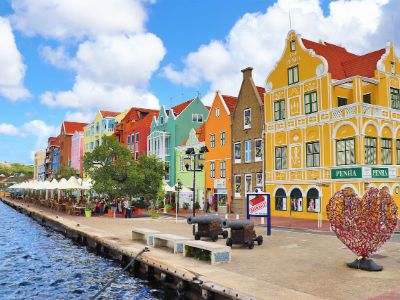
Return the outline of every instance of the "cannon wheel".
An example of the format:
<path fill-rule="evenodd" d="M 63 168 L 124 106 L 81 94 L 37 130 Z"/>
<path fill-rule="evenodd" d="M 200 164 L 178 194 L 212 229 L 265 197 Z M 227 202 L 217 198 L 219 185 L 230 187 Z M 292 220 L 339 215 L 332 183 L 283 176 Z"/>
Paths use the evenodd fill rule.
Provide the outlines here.
<path fill-rule="evenodd" d="M 260 235 L 256 238 L 258 245 L 262 245 L 263 243 L 263 237 Z"/>
<path fill-rule="evenodd" d="M 218 234 L 213 234 L 211 235 L 211 239 L 214 243 L 215 242 L 218 240 Z"/>
<path fill-rule="evenodd" d="M 226 239 L 228 236 L 228 231 L 224 230 L 222 233 L 223 238 Z"/>
<path fill-rule="evenodd" d="M 232 247 L 232 240 L 229 238 L 227 238 L 226 241 L 226 245 L 230 247 Z"/>
<path fill-rule="evenodd" d="M 254 247 L 254 241 L 250 240 L 252 241 L 248 241 L 247 244 L 247 245 L 249 249 L 253 249 Z"/>
<path fill-rule="evenodd" d="M 196 235 L 194 236 L 195 240 L 200 240 L 201 237 L 199 233 L 198 232 L 194 234 Z"/>

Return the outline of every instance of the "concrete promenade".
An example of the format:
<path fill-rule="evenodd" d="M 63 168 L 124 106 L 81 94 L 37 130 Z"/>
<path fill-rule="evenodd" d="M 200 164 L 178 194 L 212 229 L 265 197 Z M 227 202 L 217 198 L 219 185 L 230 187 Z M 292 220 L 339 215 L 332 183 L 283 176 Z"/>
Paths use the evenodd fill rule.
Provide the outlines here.
<path fill-rule="evenodd" d="M 355 256 L 334 236 L 330 234 L 318 234 L 280 230 L 273 230 L 271 237 L 267 237 L 265 228 L 257 226 L 257 233 L 264 235 L 264 244 L 260 246 L 256 245 L 253 250 L 236 246 L 232 250 L 232 261 L 228 264 L 211 266 L 207 263 L 194 260 L 170 253 L 164 250 L 151 248 L 151 252 L 145 254 L 144 258 L 150 258 L 177 270 L 183 270 L 199 277 L 204 281 L 220 285 L 227 289 L 248 295 L 253 299 L 366 299 L 372 298 L 379 299 L 400 299 L 400 243 L 390 241 L 383 246 L 378 253 L 373 257 L 377 263 L 384 265 L 384 271 L 373 273 L 346 268 L 345 263 L 354 260 Z M 41 212 L 50 218 L 76 229 L 79 222 L 79 229 L 112 241 L 118 246 L 138 252 L 144 245 L 131 241 L 131 231 L 133 227 L 145 227 L 158 230 L 164 233 L 171 233 L 188 237 L 192 237 L 192 227 L 183 219 L 179 219 L 177 223 L 174 218 L 169 216 L 156 219 L 143 218 L 127 219 L 119 218 L 115 219 L 105 216 L 88 218 L 65 215 L 45 208 L 12 201 L 31 211 Z M 226 240 L 219 240 L 218 243 L 224 244 Z"/>

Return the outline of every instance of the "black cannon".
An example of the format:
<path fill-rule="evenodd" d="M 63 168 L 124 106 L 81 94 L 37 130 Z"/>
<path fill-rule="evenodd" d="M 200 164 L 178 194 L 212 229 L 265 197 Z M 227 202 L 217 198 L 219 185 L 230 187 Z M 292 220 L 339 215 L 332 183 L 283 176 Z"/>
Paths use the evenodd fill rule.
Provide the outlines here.
<path fill-rule="evenodd" d="M 247 245 L 249 249 L 254 249 L 254 242 L 257 241 L 258 245 L 262 245 L 263 241 L 263 237 L 261 235 L 257 236 L 254 229 L 254 223 L 249 220 L 235 220 L 233 221 L 223 220 L 221 225 L 225 228 L 231 228 L 231 233 L 230 237 L 226 241 L 226 245 L 231 247 L 234 244 L 243 244 Z"/>
<path fill-rule="evenodd" d="M 228 238 L 228 231 L 222 229 L 221 218 L 217 215 L 210 215 L 208 216 L 204 216 L 194 217 L 192 216 L 188 217 L 187 222 L 189 224 L 198 224 L 197 228 L 198 230 L 194 236 L 195 240 L 199 240 L 203 237 L 209 237 L 213 241 L 217 241 L 220 234 L 224 238 Z"/>

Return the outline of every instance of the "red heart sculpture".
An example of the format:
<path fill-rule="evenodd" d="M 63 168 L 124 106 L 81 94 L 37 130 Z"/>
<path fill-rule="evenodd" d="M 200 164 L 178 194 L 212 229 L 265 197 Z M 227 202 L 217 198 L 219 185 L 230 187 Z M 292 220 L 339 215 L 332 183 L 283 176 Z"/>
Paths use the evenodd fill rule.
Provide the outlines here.
<path fill-rule="evenodd" d="M 384 190 L 380 190 L 376 188 L 370 188 L 361 199 L 356 195 L 352 189 L 346 189 L 340 190 L 333 195 L 327 206 L 327 213 L 332 229 L 340 240 L 353 252 L 357 255 L 363 257 L 368 257 L 379 249 L 391 236 L 397 224 L 397 207 L 391 195 Z"/>

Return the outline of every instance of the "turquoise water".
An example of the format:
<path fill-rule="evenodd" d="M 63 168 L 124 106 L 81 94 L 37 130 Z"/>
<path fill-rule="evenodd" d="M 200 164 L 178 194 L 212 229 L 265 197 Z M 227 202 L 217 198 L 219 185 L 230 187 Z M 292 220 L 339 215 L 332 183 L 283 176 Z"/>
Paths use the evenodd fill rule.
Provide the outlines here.
<path fill-rule="evenodd" d="M 28 217 L 14 210 L 0 201 L 0 299 L 87 299 L 96 294 L 110 279 L 121 271 L 121 267 L 112 261 L 95 255 L 87 251 L 86 248 L 75 244 L 61 234 L 42 226 Z M 157 288 L 147 281 L 132 276 L 126 272 L 114 283 L 107 289 L 100 299 L 177 299 L 178 297 L 174 291 Z"/>

